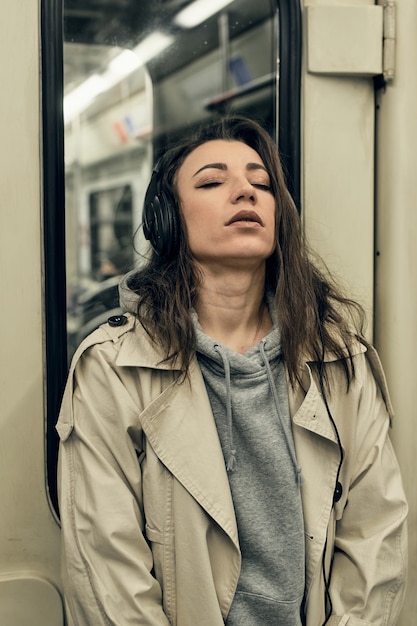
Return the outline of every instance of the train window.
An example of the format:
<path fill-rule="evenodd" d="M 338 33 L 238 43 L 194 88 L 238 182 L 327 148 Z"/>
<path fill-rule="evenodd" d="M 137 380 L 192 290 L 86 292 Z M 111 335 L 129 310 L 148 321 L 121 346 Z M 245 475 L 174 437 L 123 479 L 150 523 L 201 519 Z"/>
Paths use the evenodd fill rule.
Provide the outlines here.
<path fill-rule="evenodd" d="M 155 159 L 171 143 L 209 118 L 232 112 L 239 113 L 260 121 L 279 144 L 294 193 L 297 188 L 297 149 L 300 47 L 299 0 L 146 0 L 62 0 L 43 0 L 44 96 L 47 100 L 52 87 L 59 93 L 59 78 L 51 78 L 51 64 L 57 64 L 57 48 L 51 48 L 51 33 L 60 33 L 52 21 L 62 18 L 63 113 L 54 115 L 46 108 L 44 124 L 44 150 L 50 160 L 60 157 L 59 146 L 50 144 L 51 124 L 61 122 L 64 128 L 62 152 L 64 156 L 65 222 L 65 276 L 60 271 L 56 254 L 63 228 L 54 208 L 58 202 L 56 166 L 46 163 L 44 185 L 47 190 L 45 213 L 46 282 L 47 305 L 46 322 L 48 390 L 62 388 L 63 381 L 54 379 L 58 370 L 49 361 L 62 353 L 62 311 L 55 310 L 62 297 L 53 299 L 55 285 L 66 284 L 65 340 L 68 362 L 79 342 L 118 308 L 117 286 L 121 275 L 140 262 L 145 243 L 140 229 L 143 198 Z M 48 403 L 48 433 L 52 433 L 58 407 L 57 393 Z M 52 442 L 49 478 L 52 482 L 56 451 Z"/>
<path fill-rule="evenodd" d="M 103 321 L 102 303 L 110 304 L 112 309 L 117 309 L 117 290 L 113 278 L 132 268 L 140 259 L 142 242 L 134 238 L 141 220 L 141 204 L 155 156 L 185 131 L 216 115 L 236 111 L 260 120 L 276 136 L 278 37 L 277 4 L 268 0 L 218 0 L 210 3 L 199 0 L 184 2 L 134 2 L 130 0 L 115 0 L 100 4 L 94 1 L 64 0 L 64 94 L 66 205 L 66 255 L 68 302 L 68 353 L 70 357 L 80 340 L 96 325 Z"/>

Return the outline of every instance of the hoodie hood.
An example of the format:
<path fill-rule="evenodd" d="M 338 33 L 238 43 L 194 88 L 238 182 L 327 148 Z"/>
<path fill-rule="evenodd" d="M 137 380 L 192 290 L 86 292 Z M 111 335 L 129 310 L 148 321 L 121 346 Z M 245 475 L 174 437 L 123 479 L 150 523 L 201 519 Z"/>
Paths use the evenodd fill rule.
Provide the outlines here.
<path fill-rule="evenodd" d="M 119 284 L 119 299 L 120 307 L 125 311 L 136 315 L 137 311 L 138 297 L 136 293 L 132 291 L 129 286 L 129 282 L 133 277 L 137 275 L 137 269 L 127 273 L 123 276 Z"/>

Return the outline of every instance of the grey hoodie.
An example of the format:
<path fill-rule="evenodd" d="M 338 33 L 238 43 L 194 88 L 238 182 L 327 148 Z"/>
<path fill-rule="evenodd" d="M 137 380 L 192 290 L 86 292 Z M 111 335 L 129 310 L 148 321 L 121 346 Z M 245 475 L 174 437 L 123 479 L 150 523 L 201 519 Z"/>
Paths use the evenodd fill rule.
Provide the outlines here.
<path fill-rule="evenodd" d="M 242 356 L 205 335 L 195 315 L 194 320 L 197 339 L 197 356 L 204 378 L 225 459 L 236 514 L 242 557 L 242 570 L 236 593 L 226 624 L 230 626 L 298 626 L 302 624 L 300 615 L 304 588 L 304 571 L 305 567 L 303 518 L 300 491 L 301 471 L 296 460 L 289 415 L 285 368 L 281 355 L 279 330 L 275 327 L 261 342 Z"/>

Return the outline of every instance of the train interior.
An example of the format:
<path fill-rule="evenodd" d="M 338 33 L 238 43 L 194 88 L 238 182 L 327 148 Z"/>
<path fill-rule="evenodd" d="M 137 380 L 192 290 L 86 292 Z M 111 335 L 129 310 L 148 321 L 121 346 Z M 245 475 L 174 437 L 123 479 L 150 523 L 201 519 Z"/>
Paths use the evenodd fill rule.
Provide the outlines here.
<path fill-rule="evenodd" d="M 0 165 L 4 178 L 4 208 L 1 213 L 2 290 L 13 304 L 0 312 L 4 358 L 0 362 L 2 396 L 0 462 L 6 480 L 0 481 L 0 500 L 4 505 L 0 519 L 0 624 L 7 626 L 65 626 L 60 580 L 60 527 L 56 480 L 58 441 L 55 426 L 70 359 L 82 339 L 111 315 L 120 312 L 118 290 L 121 276 L 147 259 L 148 248 L 141 229 L 142 202 L 155 160 L 170 144 L 205 121 L 222 114 L 239 113 L 260 121 L 277 143 L 291 191 L 311 245 L 367 310 L 369 335 L 380 353 L 397 413 L 391 433 L 410 503 L 410 582 L 400 626 L 413 625 L 417 609 L 417 501 L 414 481 L 416 429 L 414 355 L 417 307 L 416 276 L 416 180 L 411 165 L 417 160 L 416 84 L 412 77 L 417 61 L 417 5 L 414 0 L 256 0 L 26 0 L 24 10 L 19 3 L 0 3 L 0 21 L 7 26 L 1 39 L 3 96 L 0 100 L 3 140 L 0 150 Z"/>

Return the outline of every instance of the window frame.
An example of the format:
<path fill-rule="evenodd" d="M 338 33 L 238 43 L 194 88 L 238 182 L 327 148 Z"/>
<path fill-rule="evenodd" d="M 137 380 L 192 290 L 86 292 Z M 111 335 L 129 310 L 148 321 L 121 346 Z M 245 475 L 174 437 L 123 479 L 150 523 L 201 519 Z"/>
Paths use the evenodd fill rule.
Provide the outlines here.
<path fill-rule="evenodd" d="M 56 468 L 58 452 L 58 437 L 55 427 L 67 373 L 66 309 L 65 217 L 64 123 L 63 118 L 63 0 L 41 0 L 41 62 L 42 138 L 43 220 L 43 237 L 44 249 L 43 266 L 44 314 L 44 374 L 46 423 L 45 444 L 46 466 L 46 486 L 53 509 L 58 513 Z"/>

